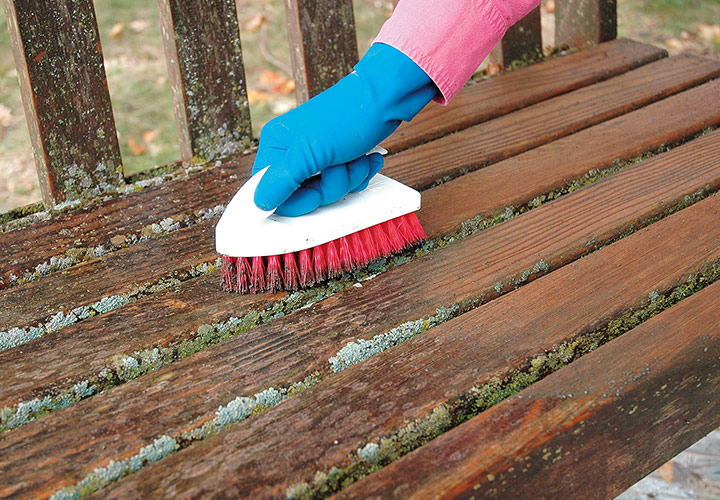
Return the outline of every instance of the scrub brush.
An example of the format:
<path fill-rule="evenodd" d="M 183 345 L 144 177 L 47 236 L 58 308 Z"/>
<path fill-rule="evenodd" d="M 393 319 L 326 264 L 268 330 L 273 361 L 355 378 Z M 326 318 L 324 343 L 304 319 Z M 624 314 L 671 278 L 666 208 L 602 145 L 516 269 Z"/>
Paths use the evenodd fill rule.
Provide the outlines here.
<path fill-rule="evenodd" d="M 224 290 L 244 293 L 275 292 L 281 290 L 295 291 L 354 270 L 365 268 L 371 261 L 397 253 L 426 239 L 426 235 L 415 213 L 420 207 L 421 196 L 419 192 L 394 180 L 379 174 L 372 179 L 365 190 L 347 195 L 335 203 L 320 207 L 311 213 L 297 217 L 283 217 L 257 208 L 253 200 L 255 189 L 267 168 L 250 177 L 231 200 L 216 227 L 216 249 L 222 256 L 222 274 Z"/>

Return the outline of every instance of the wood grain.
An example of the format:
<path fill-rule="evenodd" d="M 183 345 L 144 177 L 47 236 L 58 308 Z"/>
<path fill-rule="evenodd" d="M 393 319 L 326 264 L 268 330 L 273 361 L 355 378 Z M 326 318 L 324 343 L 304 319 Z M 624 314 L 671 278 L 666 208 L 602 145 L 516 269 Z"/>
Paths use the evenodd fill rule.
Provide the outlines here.
<path fill-rule="evenodd" d="M 524 61 L 534 60 L 542 55 L 541 18 L 539 5 L 527 15 L 509 28 L 501 40 L 492 51 L 489 56 L 489 62 L 501 69 L 511 65 L 515 60 Z"/>
<path fill-rule="evenodd" d="M 102 49 L 92 0 L 59 0 L 49 4 L 40 0 L 5 0 L 10 35 L 43 199 L 48 207 L 64 201 L 103 193 L 123 184 L 122 164 L 103 61 Z"/>
<path fill-rule="evenodd" d="M 299 380 L 318 369 L 326 371 L 328 358 L 349 341 L 382 333 L 404 322 L 434 314 L 436 308 L 480 296 L 493 297 L 495 284 L 517 277 L 543 259 L 554 270 L 586 252 L 590 241 L 600 244 L 616 237 L 638 222 L 663 211 L 679 199 L 705 185 L 720 187 L 720 132 L 695 141 L 694 148 L 684 147 L 633 167 L 599 183 L 402 266 L 287 317 L 256 328 L 108 392 L 13 431 L 4 442 L 8 462 L 1 464 L 27 494 L 47 495 L 46 484 L 64 485 L 76 482 L 94 468 L 135 453 L 140 446 L 160 434 L 180 432 L 211 417 L 214 410 L 239 395 L 250 395 L 265 388 Z M 670 264 L 658 257 L 658 271 L 667 287 L 686 272 L 689 267 L 677 262 Z M 84 432 L 84 422 L 95 431 L 92 446 L 84 446 L 73 432 Z M 22 463 L 37 463 L 40 456 L 55 457 L 47 468 L 36 466 L 28 476 Z M 718 249 L 718 239 L 712 230 L 695 242 Z M 693 254 L 685 244 L 669 256 Z M 64 452 L 73 452 L 74 460 L 57 459 Z M 11 377 L 21 375 L 5 362 Z M 11 379 L 3 379 L 0 388 L 12 385 Z M 66 438 L 76 444 L 65 446 Z M 27 443 L 23 448 L 12 444 Z"/>
<path fill-rule="evenodd" d="M 177 495 L 222 497 L 275 498 L 283 496 L 290 485 L 314 479 L 315 472 L 348 465 L 347 455 L 421 416 L 474 385 L 488 382 L 493 377 L 503 378 L 559 344 L 579 334 L 604 325 L 615 316 L 645 301 L 651 291 L 663 292 L 708 261 L 720 259 L 720 197 L 716 196 L 490 303 L 355 366 L 256 417 L 242 422 L 225 432 L 191 446 L 95 495 L 106 499 L 136 497 L 170 498 Z M 702 334 L 684 355 L 686 375 L 678 379 L 680 391 L 699 381 L 702 386 L 695 404 L 716 393 L 718 342 L 710 341 L 711 351 L 701 355 L 701 349 L 709 344 Z M 542 407 L 528 413 L 514 413 L 486 428 L 484 435 L 501 434 L 519 419 L 531 428 L 522 437 L 532 439 L 547 430 L 540 422 L 533 426 L 534 417 L 542 415 Z M 633 435 L 632 430 L 605 429 L 594 441 L 588 428 L 582 439 L 565 434 L 565 439 L 599 443 L 606 456 L 612 457 L 613 444 Z M 673 414 L 673 402 L 662 402 L 667 408 L 647 418 L 667 416 L 677 426 L 687 414 Z M 646 364 L 633 357 L 622 364 L 642 373 Z M 571 393 L 571 388 L 561 384 L 546 391 L 547 396 Z M 543 484 L 562 483 L 562 467 L 558 467 L 556 475 L 544 480 Z M 631 401 L 643 407 L 638 393 L 632 399 L 618 401 L 630 413 Z M 467 446 L 456 442 L 451 450 L 461 457 Z M 626 460 L 619 460 L 612 469 L 638 465 Z M 704 424 L 709 431 L 717 421 L 717 412 Z M 605 381 L 601 367 L 589 372 Z M 544 453 L 542 443 L 537 442 L 534 451 Z M 670 346 L 653 354 L 675 352 Z M 523 443 L 520 432 L 512 444 Z M 583 492 L 592 491 L 592 484 L 586 484 Z M 689 361 L 703 360 L 690 368 Z M 681 397 L 691 405 L 692 396 Z M 603 390 L 617 389 L 605 384 Z M 634 426 L 638 431 L 647 423 Z M 612 443 L 603 442 L 614 435 Z M 646 403 L 651 409 L 658 403 Z M 570 468 L 570 459 L 562 465 Z"/>
<path fill-rule="evenodd" d="M 601 121 L 591 114 L 599 111 L 606 118 L 666 95 L 694 85 L 720 72 L 720 64 L 687 56 L 659 61 L 612 80 L 592 86 L 587 94 L 579 90 L 551 100 L 552 110 L 542 103 L 503 117 L 395 155 L 388 160 L 385 172 L 399 181 L 420 187 L 446 175 L 454 175 L 471 165 L 480 165 L 509 156 L 572 132 L 578 128 Z M 107 295 L 123 293 L 154 280 L 163 275 L 215 258 L 211 227 L 213 220 L 169 234 L 164 237 L 122 249 L 103 258 L 0 292 L 0 304 L 7 312 L 0 321 L 0 329 L 28 325 L 58 311 L 92 303 Z M 542 121 L 547 127 L 529 123 L 521 129 L 507 120 L 519 114 L 522 122 L 527 118 L 526 111 L 537 117 L 542 111 L 555 113 Z M 608 90 L 605 86 L 606 82 L 618 95 L 614 106 L 602 104 L 584 106 L 578 99 L 590 99 L 592 104 Z M 670 70 L 682 71 L 683 76 L 674 75 Z M 653 67 L 647 74 L 643 69 Z M 593 89 L 602 86 L 602 91 Z"/>
<path fill-rule="evenodd" d="M 253 136 L 247 94 L 238 20 L 235 0 L 158 0 L 164 45 L 172 89 L 182 157 L 185 162 L 206 162 L 229 156 L 247 149 L 252 144 Z"/>
<path fill-rule="evenodd" d="M 388 499 L 393 498 L 464 498 L 488 496 L 522 499 L 567 498 L 607 499 L 615 496 L 720 425 L 719 371 L 720 347 L 720 283 L 715 283 L 613 341 L 442 436 L 342 492 L 336 498 Z"/>
<path fill-rule="evenodd" d="M 521 205 L 534 197 L 563 186 L 566 181 L 593 169 L 611 166 L 615 158 L 629 157 L 664 143 L 669 143 L 697 132 L 709 125 L 720 123 L 720 81 L 713 81 L 626 115 L 460 178 L 424 192 L 423 207 L 418 215 L 431 238 L 456 230 L 462 222 L 478 214 L 490 215 L 510 205 Z M 17 402 L 41 395 L 53 387 L 57 380 L 82 380 L 96 373 L 109 363 L 118 352 L 127 353 L 177 342 L 209 319 L 214 321 L 234 315 L 240 316 L 252 309 L 261 310 L 274 298 L 217 294 L 218 275 L 213 274 L 179 284 L 170 292 L 153 295 L 103 317 L 72 326 L 22 347 L 22 355 L 12 351 L 0 357 L 0 361 L 15 377 L 3 380 L 2 402 Z M 607 142 L 607 148 L 592 148 L 600 140 Z"/>
<path fill-rule="evenodd" d="M 289 42 L 291 47 L 291 59 L 293 67 L 297 102 L 301 103 L 318 94 L 338 81 L 352 71 L 353 66 L 358 60 L 358 53 L 352 0 L 285 0 Z"/>
<path fill-rule="evenodd" d="M 9 275 L 13 273 L 18 276 L 40 264 L 73 248 L 91 248 L 101 245 L 112 247 L 111 239 L 138 233 L 143 227 L 170 217 L 187 214 L 225 202 L 249 175 L 255 155 L 248 155 L 224 162 L 221 166 L 106 202 L 98 206 L 62 215 L 51 221 L 34 224 L 26 229 L 0 234 L 0 260 L 4 263 L 0 272 L 0 290 L 7 284 Z M 610 77 L 663 56 L 665 52 L 654 47 L 627 40 L 618 40 L 596 48 L 560 57 L 466 87 L 447 107 L 428 107 L 410 123 L 400 128 L 387 144 L 392 149 L 413 145 L 534 103 L 568 90 Z"/>
<path fill-rule="evenodd" d="M 451 161 L 456 168 L 450 175 L 457 175 L 512 156 L 622 114 L 713 78 L 720 76 L 720 64 L 689 55 L 683 55 L 651 63 L 612 79 L 553 98 L 532 106 L 399 153 L 391 158 L 387 165 L 392 167 L 393 176 L 405 183 L 422 188 L 431 185 L 436 178 L 435 174 L 436 166 Z"/>
<path fill-rule="evenodd" d="M 617 0 L 558 0 L 555 6 L 555 46 L 583 47 L 611 40 L 617 37 Z"/>
<path fill-rule="evenodd" d="M 627 39 L 618 39 L 587 50 L 549 59 L 516 71 L 500 74 L 479 82 L 471 82 L 446 106 L 429 105 L 409 123 L 403 123 L 395 133 L 382 144 L 390 151 L 396 152 L 468 127 L 541 101 L 615 76 L 666 56 L 666 52 L 650 45 L 643 44 Z"/>

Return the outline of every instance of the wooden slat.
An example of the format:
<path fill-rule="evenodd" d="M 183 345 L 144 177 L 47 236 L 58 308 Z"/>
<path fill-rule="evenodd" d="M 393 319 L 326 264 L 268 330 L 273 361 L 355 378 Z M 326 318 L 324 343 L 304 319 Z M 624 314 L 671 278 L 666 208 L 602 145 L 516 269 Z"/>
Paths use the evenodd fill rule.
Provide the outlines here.
<path fill-rule="evenodd" d="M 46 484 L 67 485 L 79 480 L 93 468 L 135 453 L 144 443 L 165 432 L 174 435 L 213 416 L 214 409 L 239 395 L 252 394 L 267 387 L 301 379 L 317 370 L 327 370 L 327 360 L 349 340 L 372 337 L 404 322 L 434 314 L 437 307 L 485 295 L 492 298 L 494 286 L 522 273 L 543 259 L 554 269 L 586 252 L 588 240 L 600 245 L 626 231 L 628 227 L 661 212 L 700 186 L 720 187 L 720 133 L 697 140 L 692 153 L 687 146 L 629 169 L 598 184 L 409 263 L 308 308 L 249 331 L 104 394 L 13 431 L 4 444 L 8 458 L 15 449 L 14 462 L 3 465 L 27 493 L 41 495 Z M 658 271 L 665 288 L 688 271 L 688 264 L 658 260 Z M 35 468 L 30 476 L 21 472 L 39 456 L 52 456 L 72 451 L 74 460 L 55 460 L 45 469 Z M 97 438 L 91 443 L 64 445 L 66 438 L 78 443 L 76 432 L 85 432 L 84 420 Z M 711 231 L 695 242 L 718 250 L 717 235 Z M 693 250 L 678 247 L 677 255 L 689 256 Z M 14 363 L 3 363 L 8 372 L 18 373 Z M 17 440 L 38 448 L 19 447 L 9 442 Z M 2 388 L 11 385 L 10 379 L 2 379 Z M 34 357 L 26 350 L 24 357 Z"/>
<path fill-rule="evenodd" d="M 497 498 L 531 499 L 544 498 L 569 498 L 602 499 L 612 498 L 720 425 L 719 371 L 720 347 L 720 283 L 715 283 L 615 340 L 548 377 L 342 492 L 337 498 L 387 499 L 392 498 L 465 498 L 492 495 Z"/>
<path fill-rule="evenodd" d="M 611 40 L 617 37 L 617 0 L 558 0 L 555 5 L 555 46 L 581 47 Z"/>
<path fill-rule="evenodd" d="M 609 80 L 553 98 L 482 124 L 465 129 L 459 132 L 399 153 L 393 156 L 388 163 L 394 177 L 407 184 L 422 188 L 432 184 L 436 177 L 434 173 L 437 165 L 447 163 L 450 157 L 457 169 L 449 175 L 457 175 L 464 171 L 470 171 L 528 150 L 550 141 L 588 127 L 660 99 L 666 96 L 720 75 L 720 64 L 691 55 L 684 55 L 654 62 Z M 498 141 L 503 142 L 503 148 L 498 147 Z M 478 149 L 487 153 L 477 155 Z"/>
<path fill-rule="evenodd" d="M 166 274 L 205 261 L 214 259 L 212 226 L 214 222 L 210 221 L 171 234 L 159 241 L 150 241 L 128 248 L 122 249 L 103 259 L 72 268 L 0 293 L 0 305 L 8 312 L 0 321 L 0 329 L 29 325 L 61 310 L 66 310 L 93 302 L 106 295 L 123 293 Z M 463 155 L 453 156 L 435 164 L 435 178 L 458 171 L 465 166 L 472 155 L 479 158 L 478 163 L 486 163 L 483 159 L 502 156 L 518 144 L 538 140 L 534 128 L 528 126 L 528 135 L 520 139 L 515 135 L 508 135 L 502 126 L 493 141 L 488 138 L 486 127 L 491 126 L 491 122 L 482 127 L 474 127 L 473 137 L 460 133 L 451 135 L 458 142 L 442 140 L 451 151 L 463 151 Z M 404 182 L 416 174 L 407 168 L 407 161 L 396 162 L 396 158 L 414 151 L 409 150 L 388 160 L 386 173 Z M 651 98 L 659 89 L 651 87 L 646 91 L 640 90 L 617 104 L 622 107 Z M 572 92 L 564 98 L 566 107 L 577 101 Z M 569 118 L 575 123 L 592 118 L 581 115 Z M 698 76 L 688 69 L 688 81 L 693 83 Z M 701 115 L 710 122 L 716 119 L 702 110 Z M 563 128 L 567 133 L 568 127 L 560 120 L 558 126 Z M 712 64 L 709 71 L 717 71 L 717 65 Z M 428 167 L 422 168 L 418 162 L 418 170 L 430 171 Z M 703 122 L 691 119 L 695 127 Z M 672 80 L 670 84 L 674 88 L 677 84 Z M 666 92 L 661 86 L 659 92 Z M 608 128 L 615 128 L 613 123 Z"/>
<path fill-rule="evenodd" d="M 540 6 L 538 6 L 522 19 L 508 29 L 501 41 L 492 51 L 490 55 L 490 63 L 501 68 L 509 66 L 516 60 L 523 61 L 533 60 L 542 54 L 541 23 Z"/>
<path fill-rule="evenodd" d="M 52 221 L 34 224 L 27 229 L 0 234 L 0 259 L 4 264 L 0 273 L 0 290 L 12 272 L 18 276 L 55 256 L 61 255 L 71 248 L 81 247 L 112 246 L 111 239 L 137 234 L 142 227 L 169 217 L 224 203 L 241 182 L 249 176 L 254 154 L 198 174 L 112 200 L 100 206 L 61 216 Z M 392 138 L 389 147 L 404 146 L 431 139 L 441 134 L 444 126 L 450 132 L 500 115 L 571 89 L 611 77 L 628 69 L 661 57 L 664 53 L 659 49 L 627 40 L 619 40 L 594 49 L 560 57 L 485 81 L 465 88 L 447 108 L 429 106 L 407 127 L 402 127 Z M 115 217 L 120 212 L 124 217 Z"/>
<path fill-rule="evenodd" d="M 609 167 L 615 158 L 629 157 L 699 131 L 706 126 L 720 123 L 720 81 L 714 81 L 629 114 L 579 133 L 424 192 L 423 207 L 418 215 L 431 238 L 457 230 L 461 222 L 479 214 L 489 215 L 510 205 L 520 205 L 535 197 L 562 187 L 564 183 L 590 170 Z M 43 395 L 59 380 L 84 380 L 103 369 L 118 352 L 129 353 L 177 342 L 203 324 L 267 307 L 277 296 L 229 296 L 216 293 L 219 277 L 214 274 L 182 283 L 171 292 L 157 294 L 114 312 L 107 318 L 98 318 L 47 336 L 42 342 L 25 345 L 20 356 L 13 352 L 0 356 L 0 362 L 14 378 L 1 380 L 4 387 L 1 406 Z M 599 141 L 606 141 L 608 147 L 594 148 Z"/>
<path fill-rule="evenodd" d="M 49 3 L 38 0 L 5 0 L 10 35 L 44 203 L 51 206 L 63 201 L 103 193 L 123 184 L 122 164 L 103 62 L 102 50 L 92 0 L 60 0 Z"/>
<path fill-rule="evenodd" d="M 389 150 L 396 152 L 462 129 L 572 90 L 613 77 L 626 71 L 666 56 L 666 52 L 650 45 L 640 44 L 628 39 L 618 39 L 594 48 L 547 60 L 520 70 L 497 75 L 487 80 L 467 85 L 447 106 L 428 106 L 409 123 L 403 123 L 395 133 L 382 144 Z"/>
<path fill-rule="evenodd" d="M 282 497 L 289 486 L 304 481 L 312 483 L 316 472 L 349 465 L 347 456 L 366 444 L 394 431 L 477 384 L 487 383 L 494 377 L 503 378 L 528 365 L 529 359 L 543 354 L 579 334 L 604 325 L 614 316 L 644 302 L 652 291 L 664 291 L 707 262 L 720 258 L 720 197 L 713 197 L 644 231 L 555 272 L 546 277 L 361 363 L 264 413 L 171 456 L 161 462 L 142 470 L 94 497 L 107 499 L 137 497 L 169 498 L 176 495 L 270 498 Z M 686 370 L 717 367 L 717 342 L 698 365 Z M 685 359 L 695 359 L 704 345 L 699 341 Z M 522 413 L 516 413 L 499 428 L 511 426 Z M 717 369 L 711 376 L 698 381 L 704 384 L 718 379 Z M 606 437 L 617 431 L 622 440 L 629 435 L 614 429 L 606 429 Z M 711 395 L 713 388 L 704 387 L 698 394 Z M 498 432 L 498 421 L 486 433 Z M 681 388 L 697 382 L 693 376 Z M 631 467 L 621 460 L 616 467 Z M 682 423 L 681 414 L 670 418 Z M 609 443 L 602 443 L 606 450 L 613 450 Z M 717 422 L 716 413 L 707 425 Z M 528 421 L 538 414 L 531 411 Z M 605 386 L 607 392 L 618 388 Z M 557 482 L 563 473 L 558 469 Z"/>
<path fill-rule="evenodd" d="M 294 71 L 297 103 L 301 103 L 316 95 L 335 83 L 350 72 L 358 59 L 358 53 L 352 0 L 317 0 L 311 1 L 285 0 L 289 40 L 291 48 L 291 58 Z"/>
<path fill-rule="evenodd" d="M 182 156 L 185 161 L 203 162 L 228 156 L 246 150 L 252 143 L 252 131 L 246 87 L 239 28 L 235 0 L 158 0 L 165 48 L 174 100 Z"/>

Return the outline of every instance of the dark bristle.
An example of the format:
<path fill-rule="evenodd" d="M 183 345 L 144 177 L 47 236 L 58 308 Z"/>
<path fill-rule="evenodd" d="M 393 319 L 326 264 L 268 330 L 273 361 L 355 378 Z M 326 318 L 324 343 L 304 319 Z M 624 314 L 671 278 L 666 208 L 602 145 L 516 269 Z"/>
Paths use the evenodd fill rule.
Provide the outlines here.
<path fill-rule="evenodd" d="M 267 257 L 267 262 L 265 286 L 265 290 L 271 293 L 281 290 L 283 286 L 282 268 L 280 258 L 277 254 L 272 256 Z"/>
<path fill-rule="evenodd" d="M 348 237 L 341 237 L 338 241 L 339 256 L 343 271 L 349 272 L 355 269 L 355 259 L 352 252 L 350 242 Z"/>
<path fill-rule="evenodd" d="M 305 288 L 313 286 L 315 283 L 315 279 L 313 271 L 312 254 L 309 248 L 298 252 L 299 274 L 299 284 L 301 288 Z"/>
<path fill-rule="evenodd" d="M 285 289 L 287 290 L 294 291 L 298 289 L 298 281 L 299 275 L 298 268 L 295 255 L 294 253 L 286 253 L 283 257 L 284 265 Z"/>
<path fill-rule="evenodd" d="M 370 259 L 367 251 L 363 243 L 359 231 L 351 234 L 349 238 L 351 247 L 351 252 L 355 259 L 355 264 L 358 269 L 367 265 Z"/>
<path fill-rule="evenodd" d="M 232 257 L 224 256 L 222 258 L 222 271 L 223 289 L 227 291 L 237 291 L 234 286 L 236 273 L 236 269 L 235 262 L 236 258 Z"/>
<path fill-rule="evenodd" d="M 325 244 L 325 254 L 327 266 L 327 273 L 329 278 L 334 278 L 342 274 L 342 268 L 338 249 L 335 241 L 331 241 Z"/>
<path fill-rule="evenodd" d="M 371 230 L 374 237 L 377 248 L 380 256 L 385 257 L 389 256 L 392 252 L 391 246 L 382 224 L 377 224 L 379 225 L 372 226 Z"/>
<path fill-rule="evenodd" d="M 316 282 L 323 281 L 326 277 L 326 272 L 327 266 L 325 256 L 324 245 L 319 245 L 314 247 L 312 251 L 313 257 L 313 264 Z"/>
<path fill-rule="evenodd" d="M 251 277 L 250 282 L 249 291 L 253 293 L 261 293 L 265 291 L 265 272 L 263 258 L 258 256 L 252 258 L 252 264 Z"/>
<path fill-rule="evenodd" d="M 391 249 L 393 253 L 401 252 L 405 248 L 407 243 L 402 237 L 398 229 L 396 224 L 395 219 L 386 221 L 383 225 L 386 234 L 387 234 Z"/>
<path fill-rule="evenodd" d="M 243 257 L 236 259 L 235 264 L 236 265 L 237 279 L 235 280 L 236 290 L 240 293 L 248 293 L 250 286 L 251 269 L 248 261 L 246 257 Z"/>

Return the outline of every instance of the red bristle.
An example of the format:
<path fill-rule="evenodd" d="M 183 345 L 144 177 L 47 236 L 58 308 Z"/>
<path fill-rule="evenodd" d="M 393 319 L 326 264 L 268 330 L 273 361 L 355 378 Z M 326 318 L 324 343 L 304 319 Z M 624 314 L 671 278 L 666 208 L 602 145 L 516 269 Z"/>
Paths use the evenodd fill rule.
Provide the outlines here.
<path fill-rule="evenodd" d="M 324 245 L 325 247 L 325 255 L 326 259 L 327 269 L 328 278 L 333 278 L 339 276 L 342 272 L 342 268 L 339 255 L 339 252 L 335 241 L 330 241 Z"/>
<path fill-rule="evenodd" d="M 257 256 L 252 258 L 252 266 L 250 284 L 249 290 L 253 293 L 260 293 L 265 291 L 265 272 L 263 258 Z"/>
<path fill-rule="evenodd" d="M 224 290 L 229 291 L 234 291 L 235 263 L 236 258 L 231 257 L 227 256 L 222 256 L 222 274 L 223 286 Z"/>
<path fill-rule="evenodd" d="M 414 235 L 412 230 L 411 225 L 407 218 L 407 215 L 404 215 L 395 219 L 397 226 L 399 232 L 404 241 L 407 246 L 411 245 L 416 239 Z"/>
<path fill-rule="evenodd" d="M 342 266 L 342 269 L 347 272 L 352 271 L 355 267 L 355 259 L 353 255 L 348 237 L 342 237 L 338 240 L 338 245 L 340 261 Z"/>
<path fill-rule="evenodd" d="M 246 257 L 242 257 L 235 260 L 236 269 L 236 279 L 235 283 L 236 287 L 235 289 L 240 293 L 248 293 L 250 285 L 251 270 L 250 265 Z"/>
<path fill-rule="evenodd" d="M 396 219 L 392 219 L 385 222 L 384 225 L 385 233 L 387 234 L 390 245 L 393 253 L 400 252 L 405 248 L 406 244 L 398 230 L 395 220 Z"/>
<path fill-rule="evenodd" d="M 383 228 L 382 224 L 377 224 L 379 225 L 372 226 L 371 230 L 380 255 L 383 257 L 389 256 L 392 252 L 391 246 L 387 236 Z"/>
<path fill-rule="evenodd" d="M 363 243 L 359 232 L 355 232 L 350 235 L 351 254 L 354 256 L 356 265 L 358 267 L 364 267 L 368 263 L 370 259 L 367 251 Z"/>
<path fill-rule="evenodd" d="M 314 269 L 315 278 L 316 282 L 320 282 L 326 278 L 326 272 L 327 266 L 325 256 L 324 245 L 318 245 L 312 249 Z"/>
<path fill-rule="evenodd" d="M 410 213 L 405 216 L 414 237 L 414 242 L 426 240 L 427 236 L 416 214 L 414 213 Z"/>
<path fill-rule="evenodd" d="M 283 285 L 282 267 L 281 265 L 280 256 L 275 255 L 267 257 L 266 280 L 265 285 L 268 292 L 273 293 L 282 289 Z"/>
<path fill-rule="evenodd" d="M 369 227 L 361 231 L 360 234 L 363 243 L 367 252 L 368 261 L 371 261 L 380 257 L 381 256 L 371 231 Z"/>
<path fill-rule="evenodd" d="M 305 288 L 313 286 L 315 282 L 315 279 L 312 266 L 312 257 L 310 249 L 300 250 L 298 254 L 299 268 L 299 281 L 300 287 Z"/>
<path fill-rule="evenodd" d="M 295 254 L 291 252 L 292 253 L 286 253 L 283 258 L 284 264 L 285 289 L 294 291 L 298 289 L 298 282 L 299 274 Z"/>

